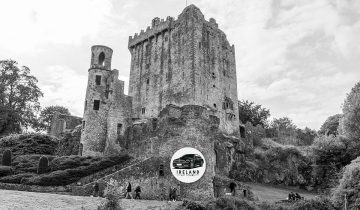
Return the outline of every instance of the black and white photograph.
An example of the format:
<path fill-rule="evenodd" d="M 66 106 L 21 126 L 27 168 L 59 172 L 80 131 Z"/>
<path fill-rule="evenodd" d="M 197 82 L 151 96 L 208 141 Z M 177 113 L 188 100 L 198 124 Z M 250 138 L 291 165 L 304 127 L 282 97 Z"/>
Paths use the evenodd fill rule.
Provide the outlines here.
<path fill-rule="evenodd" d="M 0 0 L 0 210 L 258 210 L 360 210 L 360 0 Z"/>

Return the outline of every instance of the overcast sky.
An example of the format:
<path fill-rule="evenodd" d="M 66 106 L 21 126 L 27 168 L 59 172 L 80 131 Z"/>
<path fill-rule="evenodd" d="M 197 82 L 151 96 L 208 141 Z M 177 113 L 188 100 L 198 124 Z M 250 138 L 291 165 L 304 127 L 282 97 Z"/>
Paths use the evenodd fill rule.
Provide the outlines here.
<path fill-rule="evenodd" d="M 227 34 L 229 42 L 235 44 L 238 82 L 238 99 L 247 99 L 263 105 L 270 110 L 272 117 L 289 116 L 297 126 L 318 129 L 327 117 L 341 112 L 341 106 L 346 95 L 360 78 L 360 0 L 202 0 L 188 0 L 188 4 L 193 3 L 201 9 L 207 19 L 214 17 L 223 31 Z M 31 73 L 37 77 L 44 96 L 41 100 L 42 106 L 53 105 L 62 105 L 69 108 L 72 114 L 82 116 L 87 80 L 87 73 L 90 63 L 90 46 L 98 44 L 107 45 L 114 50 L 112 66 L 120 71 L 119 79 L 124 80 L 128 86 L 130 55 L 127 48 L 128 37 L 146 28 L 154 17 L 165 18 L 169 16 L 177 17 L 185 6 L 186 0 L 0 0 L 0 59 L 12 59 L 31 68 Z"/>

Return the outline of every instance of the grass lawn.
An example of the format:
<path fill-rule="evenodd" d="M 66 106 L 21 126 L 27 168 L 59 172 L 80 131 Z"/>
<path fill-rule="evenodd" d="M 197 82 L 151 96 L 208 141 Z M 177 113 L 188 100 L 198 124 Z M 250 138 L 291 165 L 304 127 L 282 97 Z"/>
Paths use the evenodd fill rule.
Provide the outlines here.
<path fill-rule="evenodd" d="M 0 209 L 5 209 L 14 210 L 12 209 L 21 210 L 40 210 L 44 209 L 48 210 L 51 209 L 53 210 L 58 209 L 75 210 L 79 210 L 83 207 L 87 210 L 96 210 L 98 205 L 106 199 L 95 197 L 97 198 L 90 197 L 76 196 L 53 194 L 18 191 L 6 190 L 0 190 Z"/>

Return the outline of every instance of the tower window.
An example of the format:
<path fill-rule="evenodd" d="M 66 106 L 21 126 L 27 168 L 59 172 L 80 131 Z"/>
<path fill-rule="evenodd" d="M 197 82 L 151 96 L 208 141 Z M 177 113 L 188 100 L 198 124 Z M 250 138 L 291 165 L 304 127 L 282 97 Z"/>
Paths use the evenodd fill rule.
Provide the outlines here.
<path fill-rule="evenodd" d="M 241 126 L 240 126 L 240 132 L 241 138 L 245 138 L 246 137 L 245 132 L 245 127 Z"/>
<path fill-rule="evenodd" d="M 96 75 L 95 77 L 95 81 L 96 85 L 101 85 L 101 76 L 100 75 Z"/>
<path fill-rule="evenodd" d="M 164 166 L 165 165 L 161 164 L 159 166 L 159 176 L 164 176 Z"/>
<path fill-rule="evenodd" d="M 150 79 L 149 81 L 149 77 L 146 81 L 146 84 L 149 85 Z"/>
<path fill-rule="evenodd" d="M 106 99 L 108 99 L 110 91 L 110 85 L 106 85 L 105 96 Z"/>
<path fill-rule="evenodd" d="M 94 103 L 93 110 L 99 110 L 100 104 L 100 100 L 94 100 Z"/>
<path fill-rule="evenodd" d="M 218 106 L 214 103 L 213 105 L 215 109 L 217 107 Z"/>
<path fill-rule="evenodd" d="M 106 65 L 105 64 L 105 56 L 104 52 L 101 52 L 99 55 L 98 60 L 98 64 L 102 66 Z"/>
<path fill-rule="evenodd" d="M 141 112 L 142 110 L 142 114 L 145 114 L 145 108 L 142 108 Z"/>

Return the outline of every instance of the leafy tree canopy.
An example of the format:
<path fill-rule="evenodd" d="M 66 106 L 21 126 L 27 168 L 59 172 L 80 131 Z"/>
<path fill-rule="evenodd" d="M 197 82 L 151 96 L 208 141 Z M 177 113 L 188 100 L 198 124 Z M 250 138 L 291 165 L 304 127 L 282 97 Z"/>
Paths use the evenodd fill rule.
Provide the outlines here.
<path fill-rule="evenodd" d="M 264 108 L 260 105 L 250 101 L 246 100 L 242 100 L 238 102 L 239 114 L 239 119 L 240 119 L 242 123 L 246 124 L 247 122 L 251 122 L 254 126 L 261 125 L 266 128 L 268 123 L 267 121 L 269 116 L 270 116 L 270 112 L 268 109 Z"/>
<path fill-rule="evenodd" d="M 339 122 L 343 115 L 341 114 L 338 114 L 328 117 L 326 121 L 324 122 L 319 131 L 319 134 L 328 135 L 338 135 L 338 132 Z"/>
<path fill-rule="evenodd" d="M 17 62 L 12 60 L 0 60 L 0 113 L 1 117 L 0 124 L 0 135 L 2 135 L 13 132 L 20 132 L 22 126 L 27 127 L 36 123 L 36 114 L 40 109 L 39 98 L 43 96 L 43 94 L 37 84 L 38 80 L 30 74 L 30 69 L 25 66 L 19 67 Z"/>
<path fill-rule="evenodd" d="M 343 108 L 344 119 L 343 120 L 343 128 L 346 136 L 352 139 L 356 140 L 360 140 L 360 82 L 358 82 L 352 89 L 350 93 L 347 96 L 344 103 Z"/>
<path fill-rule="evenodd" d="M 271 123 L 270 127 L 273 128 L 284 131 L 287 130 L 294 130 L 296 129 L 296 125 L 294 124 L 290 118 L 286 117 L 281 117 L 283 118 L 274 118 L 272 122 Z"/>

